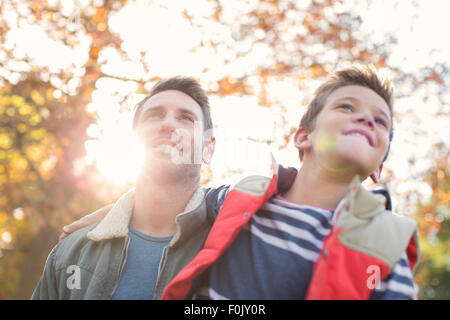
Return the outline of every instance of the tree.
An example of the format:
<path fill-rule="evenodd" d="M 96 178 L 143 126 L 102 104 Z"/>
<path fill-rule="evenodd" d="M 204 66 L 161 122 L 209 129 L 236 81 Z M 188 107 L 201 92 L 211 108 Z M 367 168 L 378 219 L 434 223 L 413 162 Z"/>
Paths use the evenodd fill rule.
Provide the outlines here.
<path fill-rule="evenodd" d="M 164 59 L 175 64 L 179 56 L 173 56 L 169 44 L 184 41 L 176 32 L 170 35 L 171 24 L 151 24 L 153 20 L 142 15 L 128 21 L 126 27 L 113 25 L 134 6 L 155 18 L 160 14 L 182 23 L 181 30 L 188 28 L 196 40 L 185 45 L 186 55 L 200 57 L 197 63 L 202 65 L 196 75 L 212 97 L 256 95 L 259 107 L 279 111 L 278 139 L 266 142 L 280 149 L 285 148 L 299 123 L 293 122 L 284 103 L 272 89 L 273 83 L 279 80 L 289 80 L 303 95 L 294 105 L 303 107 L 315 83 L 346 60 L 352 63 L 371 63 L 380 68 L 388 66 L 390 45 L 395 44 L 395 38 L 389 36 L 382 45 L 375 45 L 360 35 L 361 18 L 347 1 L 314 0 L 310 1 L 238 1 L 213 0 L 185 1 L 152 1 L 141 8 L 142 2 L 114 0 L 59 1 L 33 0 L 1 1 L 0 18 L 0 272 L 0 299 L 29 298 L 41 274 L 47 255 L 55 244 L 61 226 L 113 200 L 130 185 L 108 187 L 95 164 L 84 163 L 88 127 L 99 120 L 99 113 L 90 109 L 104 81 L 114 81 L 124 87 L 130 85 L 130 90 L 108 92 L 123 112 L 130 111 L 135 93 L 145 93 L 165 73 L 157 67 Z M 447 93 L 448 66 L 437 64 L 413 74 L 397 69 L 395 81 L 406 88 L 399 92 L 404 96 L 431 83 L 438 86 L 440 99 Z M 211 171 L 205 168 L 203 184 L 211 180 Z M 118 72 L 111 69 L 110 64 L 127 66 Z M 130 34 L 138 37 L 138 41 L 126 40 Z M 22 36 L 27 38 L 25 42 L 14 41 Z"/>
<path fill-rule="evenodd" d="M 66 70 L 54 70 L 37 65 L 31 57 L 17 58 L 17 47 L 8 48 L 5 35 L 10 27 L 3 19 L 2 32 L 2 51 L 7 57 L 2 61 L 3 79 L 4 86 L 0 90 L 0 216 L 0 274 L 0 298 L 29 298 L 39 278 L 47 255 L 56 242 L 60 227 L 101 205 L 100 200 L 95 196 L 93 179 L 95 172 L 87 168 L 82 175 L 76 175 L 75 160 L 85 155 L 84 143 L 87 138 L 86 129 L 95 119 L 86 110 L 86 104 L 90 101 L 92 91 L 101 72 L 97 61 L 99 47 L 114 44 L 114 36 L 102 28 L 107 22 L 107 15 L 112 6 L 119 9 L 113 0 L 102 7 L 88 6 L 80 15 L 80 24 L 75 24 L 72 16 L 64 16 L 57 7 L 52 7 L 44 1 L 22 1 L 20 6 L 8 6 L 9 3 L 2 2 L 2 9 L 17 14 L 17 24 L 31 19 L 35 24 L 43 26 L 48 35 L 70 47 L 76 45 L 78 36 L 83 32 L 89 36 L 92 42 L 89 52 L 89 58 L 82 67 L 79 78 L 75 74 L 75 68 Z M 13 62 L 22 62 L 29 66 L 27 72 L 18 72 Z M 77 92 L 72 92 L 70 82 L 77 78 L 79 85 Z M 92 14 L 87 14 L 88 8 Z"/>
<path fill-rule="evenodd" d="M 435 165 L 428 171 L 426 181 L 432 189 L 432 196 L 427 202 L 423 203 L 420 200 L 417 205 L 416 219 L 419 225 L 420 235 L 421 259 L 415 279 L 420 288 L 420 296 L 424 299 L 450 299 L 450 249 L 449 245 L 450 237 L 450 165 L 449 158 L 450 152 L 446 152 L 437 159 Z"/>

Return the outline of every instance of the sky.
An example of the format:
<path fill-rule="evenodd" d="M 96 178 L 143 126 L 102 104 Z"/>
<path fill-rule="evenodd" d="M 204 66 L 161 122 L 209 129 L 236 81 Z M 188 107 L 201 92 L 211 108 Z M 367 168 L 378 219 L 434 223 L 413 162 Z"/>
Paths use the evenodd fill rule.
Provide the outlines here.
<path fill-rule="evenodd" d="M 85 164 L 96 164 L 104 177 L 114 185 L 120 186 L 135 180 L 142 153 L 131 130 L 131 108 L 144 96 L 135 94 L 138 86 L 133 79 L 182 75 L 199 78 L 204 89 L 215 90 L 219 79 L 226 75 L 237 77 L 249 75 L 249 83 L 254 82 L 257 89 L 257 78 L 250 75 L 260 67 L 271 65 L 272 49 L 262 41 L 253 46 L 251 42 L 234 40 L 235 19 L 242 17 L 257 4 L 257 0 L 230 0 L 223 3 L 222 14 L 226 24 L 221 24 L 207 18 L 215 11 L 212 2 L 203 0 L 185 1 L 130 1 L 108 20 L 109 29 L 118 34 L 123 41 L 122 48 L 130 58 L 126 62 L 112 47 L 101 50 L 99 57 L 103 72 L 112 76 L 127 77 L 129 82 L 106 77 L 98 80 L 91 101 L 85 108 L 98 120 L 87 129 L 89 139 L 85 145 L 87 157 L 75 160 L 75 169 L 81 172 Z M 295 76 L 269 80 L 268 85 L 269 98 L 276 102 L 269 108 L 261 107 L 256 97 L 231 95 L 224 97 L 210 95 L 210 101 L 217 145 L 211 168 L 214 173 L 210 185 L 236 182 L 244 174 L 268 174 L 271 152 L 280 164 L 299 167 L 298 154 L 292 142 L 281 150 L 276 147 L 284 135 L 283 127 L 297 126 L 303 112 L 306 100 L 319 83 L 311 80 L 305 90 L 300 91 Z M 417 1 L 392 1 L 384 0 L 372 1 L 368 7 L 365 1 L 346 1 L 337 9 L 343 12 L 352 9 L 362 17 L 362 25 L 356 36 L 372 45 L 383 44 L 389 32 L 398 39 L 390 52 L 387 64 L 415 74 L 419 68 L 441 63 L 450 66 L 450 42 L 443 39 L 442 32 L 450 29 L 450 19 L 446 16 L 450 8 L 450 2 L 443 0 Z M 450 141 L 449 110 L 450 98 L 445 96 L 447 104 L 443 105 L 437 98 L 437 87 L 427 86 L 396 100 L 395 109 L 398 116 L 394 123 L 396 132 L 386 167 L 395 172 L 395 179 L 389 186 L 397 196 L 409 190 L 417 190 L 424 199 L 431 195 L 431 189 L 419 176 L 432 165 L 429 155 L 430 147 L 440 140 Z M 3 18 L 17 26 L 8 33 L 5 49 L 16 47 L 15 58 L 27 55 L 38 65 L 47 65 L 52 72 L 69 68 L 81 75 L 91 41 L 80 32 L 77 44 L 71 48 L 47 37 L 46 33 L 32 20 L 18 24 L 12 10 L 3 10 Z M 63 15 L 76 17 L 77 5 L 89 0 L 52 0 L 55 6 L 61 2 Z M 28 71 L 26 64 L 18 62 L 11 66 L 12 72 L 0 70 L 0 75 L 16 81 L 20 81 L 20 71 Z M 80 81 L 75 78 L 63 87 L 57 78 L 49 76 L 51 83 L 71 94 L 75 94 Z M 137 59 L 143 51 L 150 70 L 146 74 Z M 305 31 L 290 28 L 282 35 L 288 43 L 296 33 Z M 394 198 L 394 210 L 403 211 L 409 205 Z M 195 18 L 195 27 L 183 17 L 183 9 Z M 412 171 L 406 164 L 412 156 L 417 159 Z M 207 43 L 212 39 L 221 43 L 221 47 L 214 48 Z M 298 6 L 305 6 L 309 1 L 297 1 Z M 256 38 L 265 36 L 259 31 L 254 33 Z M 19 10 L 26 13 L 29 9 L 19 6 Z M 400 88 L 399 92 L 407 92 L 409 88 Z M 435 117 L 439 111 L 447 116 Z M 338 66 L 346 66 L 349 62 L 344 61 Z M 155 83 L 148 82 L 147 90 Z M 124 111 L 123 105 L 131 106 Z M 320 51 L 321 46 L 312 49 Z M 55 95 L 62 94 L 56 89 Z"/>

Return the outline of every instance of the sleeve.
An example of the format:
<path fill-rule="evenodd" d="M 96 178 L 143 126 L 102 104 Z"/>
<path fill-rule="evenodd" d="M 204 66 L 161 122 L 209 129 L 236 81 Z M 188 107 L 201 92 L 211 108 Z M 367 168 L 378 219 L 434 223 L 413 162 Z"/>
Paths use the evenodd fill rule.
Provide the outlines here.
<path fill-rule="evenodd" d="M 55 246 L 50 253 L 47 259 L 43 273 L 32 295 L 31 300 L 58 300 L 58 293 L 56 280 L 55 257 L 57 246 Z"/>
<path fill-rule="evenodd" d="M 408 259 L 405 251 L 399 261 L 394 267 L 389 275 L 380 283 L 379 287 L 375 289 L 371 296 L 370 300 L 417 300 L 417 287 L 413 280 L 413 275 L 408 263 Z"/>
<path fill-rule="evenodd" d="M 206 190 L 206 204 L 209 217 L 213 220 L 215 220 L 217 216 L 217 215 L 220 210 L 227 195 L 231 188 L 230 185 L 223 185 L 216 188 L 210 188 Z"/>

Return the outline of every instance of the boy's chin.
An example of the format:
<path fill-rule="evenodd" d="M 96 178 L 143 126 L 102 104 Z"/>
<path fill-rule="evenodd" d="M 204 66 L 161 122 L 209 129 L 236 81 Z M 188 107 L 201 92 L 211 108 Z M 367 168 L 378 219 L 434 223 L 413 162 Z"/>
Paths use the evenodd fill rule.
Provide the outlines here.
<path fill-rule="evenodd" d="M 360 156 L 356 153 L 351 153 L 347 152 L 345 153 L 338 152 L 331 155 L 330 153 L 327 157 L 323 157 L 321 162 L 322 166 L 330 172 L 330 173 L 339 174 L 343 176 L 353 177 L 358 174 L 363 181 L 368 175 L 367 172 L 369 172 L 367 160 Z"/>

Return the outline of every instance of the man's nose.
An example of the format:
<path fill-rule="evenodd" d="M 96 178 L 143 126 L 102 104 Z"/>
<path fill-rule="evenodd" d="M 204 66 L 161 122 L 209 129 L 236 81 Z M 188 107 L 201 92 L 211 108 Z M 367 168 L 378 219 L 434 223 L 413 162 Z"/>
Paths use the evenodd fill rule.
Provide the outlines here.
<path fill-rule="evenodd" d="M 174 117 L 170 114 L 168 114 L 161 120 L 160 127 L 160 131 L 163 132 L 168 133 L 172 133 L 176 128 L 175 121 Z"/>

